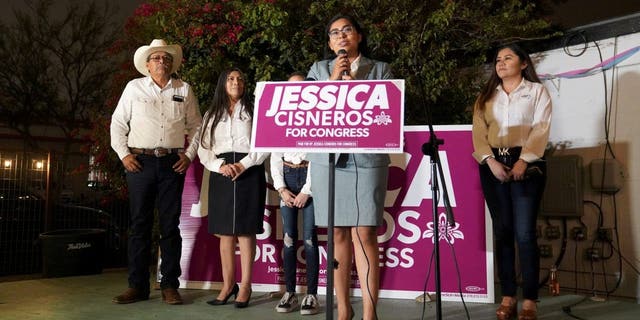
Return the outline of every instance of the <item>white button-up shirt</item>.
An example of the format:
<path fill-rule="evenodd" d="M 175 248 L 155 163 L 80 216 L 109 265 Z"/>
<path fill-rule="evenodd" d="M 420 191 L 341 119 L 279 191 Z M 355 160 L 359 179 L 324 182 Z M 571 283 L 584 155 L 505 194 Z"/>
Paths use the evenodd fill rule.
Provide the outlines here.
<path fill-rule="evenodd" d="M 273 180 L 273 185 L 276 190 L 287 186 L 286 185 L 284 178 L 283 160 L 295 164 L 299 164 L 306 159 L 306 153 L 296 152 L 292 152 L 280 153 L 274 152 L 271 153 L 270 164 L 271 175 Z M 300 192 L 306 194 L 311 195 L 310 172 L 310 167 L 307 167 L 307 174 L 305 182 Z"/>
<path fill-rule="evenodd" d="M 227 112 L 223 113 L 222 119 L 218 123 L 214 132 L 214 140 L 212 144 L 211 139 L 211 127 L 213 119 L 201 127 L 202 135 L 198 132 L 197 139 L 202 136 L 202 141 L 197 153 L 202 164 L 210 171 L 215 172 L 219 172 L 220 167 L 224 164 L 224 159 L 218 159 L 217 155 L 230 152 L 247 153 L 249 154 L 239 161 L 246 169 L 252 166 L 262 164 L 269 155 L 269 153 L 262 153 L 250 152 L 252 123 L 252 118 L 239 101 L 234 107 L 233 114 L 230 116 Z M 208 119 L 208 112 L 204 117 Z"/>
<path fill-rule="evenodd" d="M 131 153 L 129 148 L 142 148 L 146 149 L 163 148 L 185 148 L 185 134 L 189 142 L 199 129 L 202 119 L 199 109 L 197 100 L 188 84 L 178 79 L 171 79 L 165 87 L 161 89 L 149 76 L 132 80 L 127 84 L 113 114 L 110 128 L 111 136 L 111 145 L 121 160 Z M 185 152 L 186 156 L 192 161 L 195 156 L 198 147 L 197 142 L 189 144 Z"/>
<path fill-rule="evenodd" d="M 518 87 L 509 94 L 504 91 L 501 85 L 497 87 L 494 96 L 486 102 L 484 113 L 475 110 L 473 120 L 473 143 L 474 149 L 473 156 L 479 163 L 483 163 L 488 157 L 493 155 L 491 148 L 522 147 L 520 158 L 527 162 L 534 162 L 543 156 L 548 141 L 551 121 L 551 99 L 546 89 L 542 84 L 529 81 L 523 78 Z"/>

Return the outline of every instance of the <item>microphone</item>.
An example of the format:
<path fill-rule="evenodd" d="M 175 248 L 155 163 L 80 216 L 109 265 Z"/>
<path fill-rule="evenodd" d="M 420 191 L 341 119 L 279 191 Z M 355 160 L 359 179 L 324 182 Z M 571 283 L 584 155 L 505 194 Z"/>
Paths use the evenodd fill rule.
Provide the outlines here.
<path fill-rule="evenodd" d="M 347 55 L 347 51 L 344 49 L 340 49 L 337 53 L 339 56 L 346 55 Z M 342 75 L 345 76 L 349 75 L 349 71 L 347 70 L 343 70 Z"/>

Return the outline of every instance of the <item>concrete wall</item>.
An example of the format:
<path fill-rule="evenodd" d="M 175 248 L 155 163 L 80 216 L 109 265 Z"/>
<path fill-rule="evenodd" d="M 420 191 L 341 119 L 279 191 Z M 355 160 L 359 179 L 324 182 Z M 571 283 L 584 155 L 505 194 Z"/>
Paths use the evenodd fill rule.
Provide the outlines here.
<path fill-rule="evenodd" d="M 621 285 L 612 295 L 636 298 L 640 297 L 640 282 L 636 270 L 640 268 L 640 163 L 640 81 L 640 51 L 605 72 L 597 72 L 591 75 L 574 79 L 558 78 L 543 81 L 553 98 L 553 117 L 551 140 L 558 148 L 554 155 L 581 155 L 584 167 L 584 200 L 590 200 L 601 206 L 603 213 L 601 226 L 613 229 L 614 248 L 595 240 L 600 217 L 594 204 L 585 204 L 582 222 L 587 225 L 587 241 L 574 241 L 569 234 L 565 255 L 560 265 L 560 280 L 563 290 L 571 292 L 576 287 L 590 289 L 595 288 L 597 296 L 605 296 L 604 291 L 612 291 L 615 287 L 619 273 L 619 264 L 622 263 Z M 614 38 L 579 45 L 533 54 L 538 74 L 556 74 L 596 66 L 602 61 L 640 45 L 640 32 Z M 605 117 L 609 112 L 609 141 L 616 158 L 622 165 L 624 177 L 621 190 L 614 196 L 595 191 L 590 184 L 589 164 L 592 160 L 605 157 Z M 542 227 L 543 235 L 539 240 L 539 244 L 550 244 L 553 248 L 553 257 L 541 259 L 541 268 L 548 268 L 557 260 L 563 241 L 544 238 L 544 230 L 548 224 L 559 226 L 562 232 L 562 218 L 540 219 L 538 225 Z M 585 250 L 590 247 L 600 248 L 602 256 L 611 258 L 592 262 L 585 257 Z M 567 222 L 569 232 L 572 227 L 582 225 L 577 218 L 569 218 Z M 620 261 L 616 251 L 617 247 L 628 262 Z M 612 158 L 611 153 L 607 153 L 605 158 Z M 616 230 L 620 241 L 616 241 Z"/>

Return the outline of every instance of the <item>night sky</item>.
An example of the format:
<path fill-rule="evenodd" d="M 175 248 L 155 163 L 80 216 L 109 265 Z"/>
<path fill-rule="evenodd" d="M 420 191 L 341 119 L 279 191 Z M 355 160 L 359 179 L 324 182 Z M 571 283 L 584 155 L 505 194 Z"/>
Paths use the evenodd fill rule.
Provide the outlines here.
<path fill-rule="evenodd" d="M 2 10 L 0 10 L 0 16 L 4 24 L 12 24 L 15 20 L 12 8 L 16 8 L 23 11 L 29 7 L 25 4 L 31 2 L 34 0 L 0 0 Z M 128 16 L 132 15 L 134 11 L 141 3 L 146 2 L 143 0 L 109 0 L 108 2 L 110 6 L 118 8 L 118 13 L 116 19 L 123 23 Z M 64 10 L 67 0 L 57 0 L 53 2 L 55 10 L 60 11 Z M 90 0 L 72 0 L 78 2 L 86 2 Z"/>
<path fill-rule="evenodd" d="M 640 13 L 640 0 L 568 0 L 563 3 L 555 6 L 554 12 L 551 19 L 558 24 L 566 28 L 571 28 L 596 22 L 610 19 L 635 13 Z M 144 0 L 110 0 L 109 4 L 118 6 L 120 9 L 117 19 L 122 22 L 133 13 L 135 9 L 139 4 L 144 2 Z M 13 14 L 10 8 L 14 7 L 22 9 L 26 7 L 24 3 L 32 0 L 0 0 L 2 10 L 0 12 L 3 23 L 13 23 Z M 62 10 L 66 1 L 59 0 L 55 1 L 58 10 Z M 83 2 L 88 0 L 73 0 Z"/>
<path fill-rule="evenodd" d="M 555 22 L 566 28 L 572 28 L 597 22 L 611 19 L 640 12 L 640 0 L 567 0 L 563 4 L 555 6 L 555 11 L 551 19 Z"/>

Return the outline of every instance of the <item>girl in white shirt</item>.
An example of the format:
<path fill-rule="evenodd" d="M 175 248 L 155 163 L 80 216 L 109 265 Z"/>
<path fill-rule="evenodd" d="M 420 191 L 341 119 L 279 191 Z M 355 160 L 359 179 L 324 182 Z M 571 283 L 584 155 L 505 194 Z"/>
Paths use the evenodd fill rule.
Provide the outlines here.
<path fill-rule="evenodd" d="M 538 298 L 539 268 L 539 256 L 536 235 L 537 214 L 544 189 L 546 169 L 543 157 L 549 136 L 551 112 L 551 99 L 545 87 L 541 84 L 529 55 L 516 45 L 512 44 L 499 49 L 494 60 L 495 67 L 489 80 L 474 106 L 473 129 L 474 158 L 480 163 L 480 179 L 484 195 L 491 214 L 496 248 L 496 259 L 502 292 L 502 302 L 496 313 L 498 319 L 514 319 L 517 312 L 517 289 L 515 263 L 516 255 L 515 244 L 517 244 L 524 299 L 522 309 L 518 316 L 519 320 L 537 320 L 536 302 Z"/>

